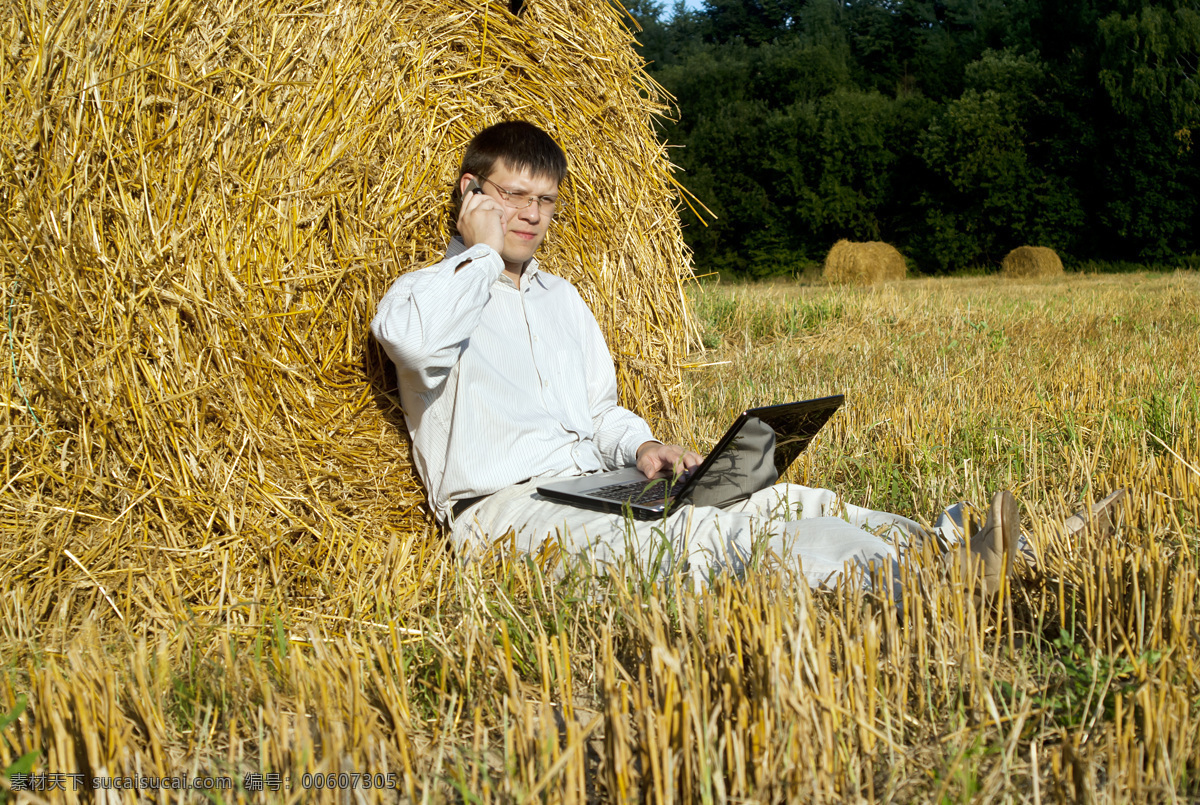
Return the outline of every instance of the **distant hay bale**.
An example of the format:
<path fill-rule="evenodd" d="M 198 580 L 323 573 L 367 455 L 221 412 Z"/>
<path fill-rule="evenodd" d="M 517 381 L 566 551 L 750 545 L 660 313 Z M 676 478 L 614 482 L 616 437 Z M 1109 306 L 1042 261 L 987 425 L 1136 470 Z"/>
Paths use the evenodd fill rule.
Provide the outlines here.
<path fill-rule="evenodd" d="M 565 148 L 572 173 L 563 189 L 563 210 L 542 251 L 545 269 L 573 280 L 592 306 L 614 352 L 625 404 L 658 423 L 680 400 L 680 365 L 689 337 L 681 283 L 690 263 L 675 210 L 678 188 L 653 123 L 667 96 L 646 74 L 615 6 L 607 0 L 538 0 L 516 18 L 505 4 L 465 0 L 315 0 L 301 7 L 283 0 L 236 4 L 101 0 L 83 4 L 0 1 L 7 8 L 0 132 L 0 302 L 8 322 L 12 366 L 0 378 L 6 524 L 0 532 L 0 577 L 46 551 L 22 596 L 28 608 L 70 622 L 89 609 L 112 620 L 117 604 L 96 598 L 95 579 L 122 578 L 122 607 L 163 624 L 239 602 L 268 602 L 314 615 L 357 616 L 372 578 L 413 578 L 431 554 L 418 540 L 430 524 L 412 465 L 397 396 L 367 328 L 377 302 L 395 276 L 439 259 L 449 231 L 450 192 L 463 148 L 476 131 L 503 119 L 527 119 L 547 129 Z M 83 564 L 62 560 L 64 544 Z"/>
<path fill-rule="evenodd" d="M 1052 248 L 1037 246 L 1021 246 L 1012 250 L 1003 260 L 1001 266 L 1001 276 L 1005 278 L 1020 278 L 1058 276 L 1064 273 L 1062 261 Z"/>
<path fill-rule="evenodd" d="M 902 255 L 895 247 L 883 242 L 853 242 L 843 239 L 834 244 L 825 260 L 822 276 L 826 282 L 841 284 L 864 285 L 905 278 L 906 274 L 906 264 Z"/>

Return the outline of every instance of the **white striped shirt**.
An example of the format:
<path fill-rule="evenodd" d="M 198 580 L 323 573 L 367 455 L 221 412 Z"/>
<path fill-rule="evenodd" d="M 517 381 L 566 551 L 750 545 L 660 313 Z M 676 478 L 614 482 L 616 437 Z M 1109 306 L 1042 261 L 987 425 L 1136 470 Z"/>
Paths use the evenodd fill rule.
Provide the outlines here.
<path fill-rule="evenodd" d="M 427 488 L 435 514 L 445 522 L 454 501 L 489 494 L 533 477 L 570 475 L 634 465 L 638 446 L 654 438 L 646 421 L 618 405 L 616 375 L 604 338 L 589 308 L 569 282 L 539 270 L 535 259 L 526 266 L 519 291 L 503 273 L 503 259 L 490 247 L 482 243 L 469 248 L 455 238 L 441 263 L 400 276 L 381 300 L 370 328 L 397 368 L 401 400 L 412 440 L 415 465 Z"/>

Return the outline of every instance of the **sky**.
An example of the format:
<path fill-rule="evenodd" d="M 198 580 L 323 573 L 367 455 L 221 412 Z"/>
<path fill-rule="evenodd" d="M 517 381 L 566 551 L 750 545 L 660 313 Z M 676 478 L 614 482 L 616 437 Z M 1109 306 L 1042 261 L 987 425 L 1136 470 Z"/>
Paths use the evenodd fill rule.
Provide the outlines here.
<path fill-rule="evenodd" d="M 662 4 L 664 11 L 664 17 L 669 17 L 672 9 L 674 8 L 675 0 L 659 0 Z M 691 10 L 698 10 L 702 8 L 703 4 L 703 0 L 685 0 L 685 6 Z"/>

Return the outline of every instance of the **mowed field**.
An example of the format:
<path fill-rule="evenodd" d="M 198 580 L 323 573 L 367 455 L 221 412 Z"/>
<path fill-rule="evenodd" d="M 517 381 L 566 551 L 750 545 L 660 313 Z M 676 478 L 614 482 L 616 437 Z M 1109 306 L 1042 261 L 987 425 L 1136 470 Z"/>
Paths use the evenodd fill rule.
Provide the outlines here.
<path fill-rule="evenodd" d="M 916 279 L 860 290 L 790 283 L 693 288 L 692 310 L 706 346 L 685 373 L 691 409 L 671 436 L 704 451 L 744 407 L 844 392 L 848 402 L 791 470 L 789 480 L 836 489 L 849 502 L 929 520 L 944 506 L 963 499 L 982 504 L 1000 487 L 1015 491 L 1038 557 L 997 600 L 977 601 L 962 567 L 940 563 L 930 548 L 905 561 L 901 601 L 865 589 L 859 578 L 832 590 L 808 590 L 786 557 L 760 556 L 745 578 L 724 578 L 701 590 L 627 566 L 601 576 L 553 550 L 529 560 L 504 553 L 463 567 L 432 530 L 389 546 L 384 559 L 399 568 L 345 566 L 368 584 L 362 616 L 339 621 L 244 603 L 195 614 L 148 634 L 109 616 L 64 627 L 49 612 L 31 610 L 20 574 L 6 579 L 0 602 L 0 768 L 37 774 L 229 776 L 234 786 L 224 792 L 140 792 L 150 801 L 265 801 L 844 802 L 863 801 L 1168 802 L 1200 796 L 1200 435 L 1200 277 L 1183 273 L 1078 276 L 1050 280 Z M 1119 486 L 1130 492 L 1114 536 L 1066 541 L 1054 528 L 1065 516 Z M 55 801 L 102 801 L 69 785 L 40 795 Z M 108 792 L 112 802 L 138 801 L 132 792 Z"/>

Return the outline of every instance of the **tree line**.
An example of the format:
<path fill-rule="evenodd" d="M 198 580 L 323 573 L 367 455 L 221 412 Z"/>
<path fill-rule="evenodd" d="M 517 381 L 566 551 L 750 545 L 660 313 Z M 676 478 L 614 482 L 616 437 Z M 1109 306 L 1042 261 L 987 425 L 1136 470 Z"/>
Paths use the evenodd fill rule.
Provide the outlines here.
<path fill-rule="evenodd" d="M 1090 261 L 1197 265 L 1200 248 L 1200 0 L 706 0 L 699 11 L 651 0 L 624 2 L 651 74 L 676 99 L 677 111 L 660 130 L 673 161 L 685 171 L 681 180 L 716 216 L 683 209 L 685 235 L 699 268 L 760 277 L 791 273 L 821 258 L 839 238 L 890 241 L 926 274 L 996 265 L 1010 249 L 1024 244 L 1054 247 L 1068 264 Z"/>

